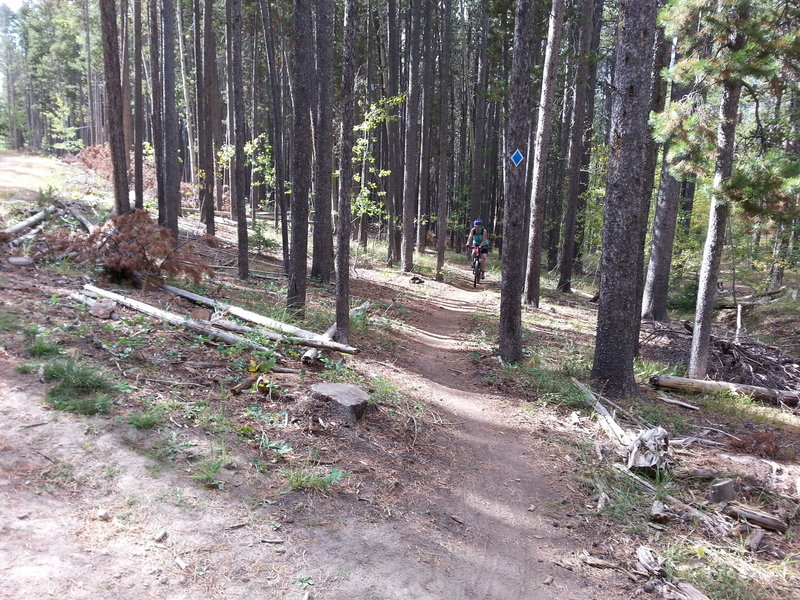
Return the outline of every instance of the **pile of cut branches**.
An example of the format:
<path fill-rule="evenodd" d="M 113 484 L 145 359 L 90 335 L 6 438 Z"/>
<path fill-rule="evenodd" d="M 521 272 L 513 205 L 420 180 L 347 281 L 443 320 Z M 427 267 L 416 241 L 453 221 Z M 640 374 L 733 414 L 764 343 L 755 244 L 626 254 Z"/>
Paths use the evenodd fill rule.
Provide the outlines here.
<path fill-rule="evenodd" d="M 136 274 L 156 277 L 186 275 L 198 283 L 203 274 L 213 276 L 213 269 L 186 245 L 205 239 L 199 238 L 174 247 L 170 231 L 157 225 L 146 211 L 138 210 L 123 215 L 111 217 L 106 224 L 89 235 L 57 233 L 47 238 L 48 253 L 59 255 L 67 254 L 79 261 L 88 261 L 100 268 L 114 281 L 135 279 Z"/>

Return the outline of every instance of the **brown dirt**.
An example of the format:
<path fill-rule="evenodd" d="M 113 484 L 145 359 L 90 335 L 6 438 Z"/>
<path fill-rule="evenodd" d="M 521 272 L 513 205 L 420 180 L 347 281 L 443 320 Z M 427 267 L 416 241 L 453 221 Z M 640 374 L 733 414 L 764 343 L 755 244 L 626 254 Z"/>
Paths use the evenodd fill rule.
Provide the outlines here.
<path fill-rule="evenodd" d="M 285 428 L 268 427 L 243 414 L 254 405 L 269 413 L 291 412 L 309 384 L 321 379 L 320 367 L 304 375 L 272 378 L 281 391 L 269 398 L 257 393 L 227 394 L 231 382 L 248 376 L 220 346 L 194 343 L 186 333 L 120 308 L 127 329 L 91 317 L 65 299 L 85 282 L 85 274 L 58 274 L 44 266 L 10 267 L 4 261 L 0 269 L 0 308 L 14 313 L 24 324 L 46 327 L 65 352 L 135 386 L 117 401 L 110 417 L 81 417 L 49 409 L 43 400 L 46 389 L 33 374 L 17 374 L 29 340 L 22 331 L 0 332 L 0 416 L 7 425 L 0 432 L 0 598 L 213 598 L 482 600 L 628 598 L 637 586 L 625 573 L 643 536 L 624 533 L 595 513 L 596 500 L 576 490 L 582 452 L 593 434 L 584 419 L 571 422 L 568 411 L 535 414 L 522 410 L 525 397 L 513 385 L 490 386 L 486 379 L 498 374 L 487 325 L 496 315 L 498 296 L 492 277 L 477 291 L 467 285 L 469 273 L 463 267 L 450 283 L 410 283 L 408 276 L 387 269 L 358 267 L 352 286 L 354 298 L 371 300 L 370 325 L 353 333 L 362 354 L 347 361 L 366 381 L 387 380 L 400 392 L 397 404 L 378 403 L 352 428 L 302 415 Z M 320 454 L 322 466 L 335 465 L 352 472 L 332 493 L 280 492 L 285 483 L 281 469 L 306 464 L 305 454 Z M 540 312 L 537 345 L 556 344 L 565 334 L 580 338 L 573 324 L 591 322 L 591 304 L 571 298 Z M 726 450 L 713 465 L 701 464 L 707 457 L 684 451 L 686 463 L 753 473 L 758 480 L 777 476 L 770 462 Z M 125 417 L 149 402 L 173 403 L 173 417 L 158 431 L 134 430 Z M 266 287 L 217 276 L 213 294 L 280 303 Z M 202 461 L 224 442 L 228 458 L 218 475 L 221 489 L 207 489 L 193 477 Z M 245 425 L 288 443 L 296 450 L 279 464 L 270 464 L 271 454 L 243 434 Z M 239 438 L 201 423 L 202 406 L 209 406 L 234 421 Z M 162 293 L 125 291 L 143 300 L 186 314 L 191 304 Z M 136 335 L 148 342 L 124 357 L 110 355 L 108 347 Z M 0 181 L 28 161 L 0 153 Z M 231 248 L 224 243 L 218 249 L 197 249 L 217 265 L 229 262 Z M 62 178 L 85 190 L 85 172 L 59 165 Z M 330 307 L 330 289 L 312 285 L 309 303 Z M 619 570 L 586 566 L 586 553 L 621 566 Z M 778 474 L 789 494 L 797 469 L 784 465 Z M 171 443 L 169 460 L 156 460 L 153 450 Z M 275 258 L 266 257 L 257 267 L 268 271 Z M 223 241 L 229 227 L 220 222 Z"/>

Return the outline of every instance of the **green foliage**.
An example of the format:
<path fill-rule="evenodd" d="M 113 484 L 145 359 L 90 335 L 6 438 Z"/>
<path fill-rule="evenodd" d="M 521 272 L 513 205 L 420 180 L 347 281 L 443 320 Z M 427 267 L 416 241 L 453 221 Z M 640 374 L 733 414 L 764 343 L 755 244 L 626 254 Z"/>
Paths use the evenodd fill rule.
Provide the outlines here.
<path fill-rule="evenodd" d="M 128 418 L 131 425 L 138 429 L 149 429 L 156 428 L 164 422 L 164 411 L 162 407 L 157 407 L 149 407 L 145 410 L 131 413 Z"/>
<path fill-rule="evenodd" d="M 31 345 L 26 349 L 26 353 L 29 356 L 38 358 L 55 356 L 61 353 L 61 351 L 58 345 L 44 337 L 37 337 Z"/>
<path fill-rule="evenodd" d="M 0 332 L 12 332 L 18 330 L 19 326 L 19 321 L 18 317 L 15 313 L 8 310 L 0 310 Z"/>
<path fill-rule="evenodd" d="M 218 457 L 201 462 L 195 467 L 194 472 L 191 477 L 201 483 L 206 487 L 216 489 L 220 489 L 224 486 L 225 482 L 218 478 L 219 471 L 223 468 L 228 461 L 226 457 Z"/>
<path fill-rule="evenodd" d="M 49 403 L 56 408 L 87 415 L 108 413 L 113 399 L 109 394 L 118 389 L 94 368 L 79 365 L 71 360 L 47 363 L 43 369 L 43 378 L 47 381 L 58 383 L 48 391 L 46 398 Z"/>
<path fill-rule="evenodd" d="M 532 364 L 512 364 L 502 366 L 497 377 L 497 381 L 510 385 L 518 386 L 531 391 L 541 400 L 567 406 L 585 406 L 585 401 L 581 392 L 575 387 L 569 376 L 559 372 L 539 367 Z"/>
<path fill-rule="evenodd" d="M 335 484 L 340 482 L 350 475 L 351 471 L 343 471 L 334 465 L 326 474 L 320 474 L 318 467 L 301 466 L 286 471 L 284 474 L 291 490 L 299 490 L 308 489 L 323 492 L 327 491 Z"/>

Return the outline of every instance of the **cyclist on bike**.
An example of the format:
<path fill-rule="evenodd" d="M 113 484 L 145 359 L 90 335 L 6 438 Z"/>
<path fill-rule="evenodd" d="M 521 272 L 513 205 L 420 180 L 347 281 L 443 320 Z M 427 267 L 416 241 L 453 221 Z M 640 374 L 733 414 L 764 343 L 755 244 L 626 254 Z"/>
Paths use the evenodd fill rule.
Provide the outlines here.
<path fill-rule="evenodd" d="M 487 259 L 487 255 L 489 250 L 489 241 L 488 232 L 483 225 L 482 220 L 479 218 L 474 221 L 473 226 L 468 235 L 468 239 L 472 247 L 477 247 L 480 249 L 481 267 L 481 279 L 485 279 L 485 272 Z"/>

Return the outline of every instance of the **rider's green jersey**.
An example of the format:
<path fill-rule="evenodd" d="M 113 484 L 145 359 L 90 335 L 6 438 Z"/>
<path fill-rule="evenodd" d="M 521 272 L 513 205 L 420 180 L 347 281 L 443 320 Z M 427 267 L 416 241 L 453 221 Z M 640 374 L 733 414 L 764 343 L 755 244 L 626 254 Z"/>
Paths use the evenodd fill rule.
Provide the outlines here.
<path fill-rule="evenodd" d="M 473 231 L 473 240 L 472 245 L 476 246 L 481 245 L 488 245 L 488 240 L 485 235 L 485 228 L 481 228 L 481 230 L 479 233 L 475 228 Z"/>

